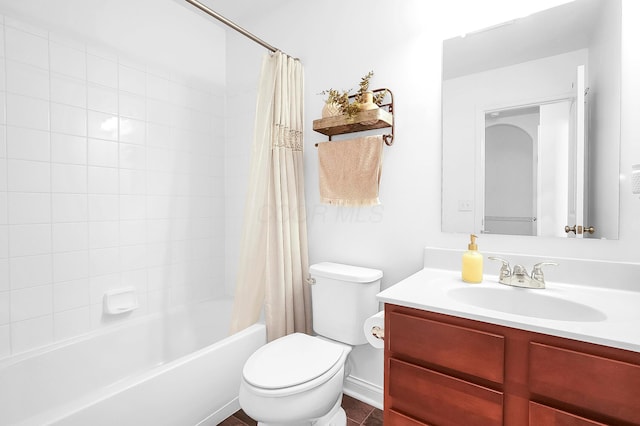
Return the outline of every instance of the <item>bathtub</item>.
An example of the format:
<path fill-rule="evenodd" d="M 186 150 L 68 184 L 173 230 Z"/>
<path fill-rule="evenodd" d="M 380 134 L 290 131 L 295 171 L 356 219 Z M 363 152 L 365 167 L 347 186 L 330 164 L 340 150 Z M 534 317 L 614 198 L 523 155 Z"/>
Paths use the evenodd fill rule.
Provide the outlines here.
<path fill-rule="evenodd" d="M 192 425 L 215 425 L 239 409 L 238 396 L 242 366 L 247 358 L 267 340 L 264 324 L 256 324 L 236 334 L 228 336 L 231 308 L 231 301 L 206 301 L 162 315 L 152 315 L 137 319 L 78 338 L 0 361 L 0 425 L 134 425 L 138 426 L 157 425 L 185 426 Z"/>

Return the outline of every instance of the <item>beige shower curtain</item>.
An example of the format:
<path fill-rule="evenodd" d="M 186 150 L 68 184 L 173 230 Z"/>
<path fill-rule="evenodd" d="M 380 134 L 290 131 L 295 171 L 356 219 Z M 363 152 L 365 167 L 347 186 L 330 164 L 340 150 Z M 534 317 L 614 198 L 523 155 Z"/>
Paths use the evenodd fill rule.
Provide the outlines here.
<path fill-rule="evenodd" d="M 308 273 L 308 255 L 303 170 L 303 81 L 302 66 L 300 62 L 279 52 L 264 56 L 258 95 L 249 187 L 245 206 L 244 225 L 231 328 L 233 332 L 244 329 L 258 320 L 263 306 L 267 328 L 267 336 L 269 341 L 294 332 L 311 332 L 311 312 L 309 287 L 305 280 Z"/>

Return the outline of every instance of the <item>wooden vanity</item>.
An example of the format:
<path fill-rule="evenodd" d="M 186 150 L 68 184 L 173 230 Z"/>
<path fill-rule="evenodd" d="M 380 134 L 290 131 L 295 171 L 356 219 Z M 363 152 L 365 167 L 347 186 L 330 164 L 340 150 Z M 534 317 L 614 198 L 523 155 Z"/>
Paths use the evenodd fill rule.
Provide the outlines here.
<path fill-rule="evenodd" d="M 640 352 L 591 343 L 420 309 L 392 304 L 387 301 L 385 309 L 384 423 L 388 426 L 403 425 L 508 425 L 546 425 L 579 426 L 608 424 L 623 425 L 640 425 Z"/>

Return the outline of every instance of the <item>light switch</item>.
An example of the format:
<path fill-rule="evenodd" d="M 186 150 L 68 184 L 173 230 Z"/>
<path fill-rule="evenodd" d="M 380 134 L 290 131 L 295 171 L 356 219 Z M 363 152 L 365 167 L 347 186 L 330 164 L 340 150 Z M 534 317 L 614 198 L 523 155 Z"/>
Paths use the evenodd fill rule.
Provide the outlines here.
<path fill-rule="evenodd" d="M 634 164 L 636 165 L 632 165 L 632 172 L 631 179 L 632 193 L 635 194 L 640 194 L 640 164 Z"/>

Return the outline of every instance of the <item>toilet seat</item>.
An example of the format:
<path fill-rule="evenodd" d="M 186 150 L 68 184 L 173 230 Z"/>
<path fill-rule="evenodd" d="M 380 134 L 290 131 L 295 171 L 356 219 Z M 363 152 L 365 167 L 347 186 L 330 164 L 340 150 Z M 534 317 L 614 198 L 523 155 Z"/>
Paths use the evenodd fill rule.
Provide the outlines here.
<path fill-rule="evenodd" d="M 332 377 L 344 364 L 344 360 L 349 351 L 345 346 L 301 333 L 295 333 L 270 342 L 263 346 L 250 356 L 243 369 L 243 379 L 246 384 L 250 385 L 253 391 L 261 394 L 282 395 L 300 392 L 319 385 Z"/>

